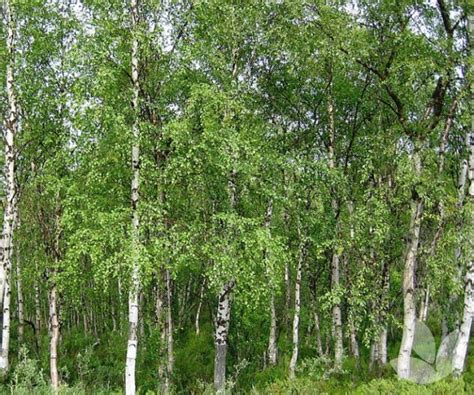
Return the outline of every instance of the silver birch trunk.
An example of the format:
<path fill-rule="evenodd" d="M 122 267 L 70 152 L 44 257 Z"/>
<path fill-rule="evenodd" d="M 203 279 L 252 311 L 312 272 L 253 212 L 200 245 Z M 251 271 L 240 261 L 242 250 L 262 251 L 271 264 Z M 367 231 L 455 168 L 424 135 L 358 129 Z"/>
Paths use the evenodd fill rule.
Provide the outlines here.
<path fill-rule="evenodd" d="M 167 268 L 165 271 L 166 291 L 166 320 L 165 329 L 167 348 L 167 361 L 165 381 L 163 391 L 164 394 L 169 394 L 171 386 L 171 379 L 173 371 L 174 364 L 173 343 L 173 333 L 172 310 L 172 293 L 171 286 L 172 288 L 170 272 Z"/>
<path fill-rule="evenodd" d="M 301 289 L 302 275 L 303 265 L 306 261 L 307 247 L 307 242 L 302 239 L 301 244 L 300 255 L 296 272 L 295 287 L 295 292 L 294 313 L 292 330 L 293 340 L 292 339 L 293 347 L 292 354 L 289 367 L 289 373 L 290 379 L 295 378 L 295 373 L 299 350 L 299 327 L 301 304 Z"/>
<path fill-rule="evenodd" d="M 268 363 L 271 365 L 276 365 L 277 361 L 277 356 L 278 352 L 277 345 L 277 321 L 275 305 L 275 293 L 273 289 L 271 289 L 270 300 L 270 329 L 269 333 L 268 354 Z M 265 214 L 264 227 L 268 232 L 269 230 L 273 213 L 273 203 L 271 199 L 268 204 L 267 209 Z M 268 259 L 268 251 L 264 249 L 264 260 L 267 261 Z M 267 271 L 266 273 L 267 277 L 272 274 Z M 265 262 L 265 267 L 268 268 L 267 262 Z"/>
<path fill-rule="evenodd" d="M 139 271 L 139 215 L 138 211 L 139 197 L 139 181 L 140 151 L 139 140 L 140 136 L 139 127 L 139 93 L 140 89 L 139 82 L 138 57 L 139 46 L 137 33 L 137 29 L 139 20 L 138 9 L 138 0 L 130 0 L 130 6 L 132 25 L 132 37 L 131 70 L 133 86 L 132 107 L 134 114 L 134 118 L 132 130 L 133 134 L 132 157 L 131 207 L 132 209 L 132 226 L 131 235 L 132 267 L 131 280 L 128 303 L 129 307 L 129 327 L 127 349 L 125 372 L 125 391 L 126 395 L 134 395 L 136 391 L 135 374 L 135 370 L 138 341 L 138 324 L 139 306 L 138 299 L 140 286 Z"/>
<path fill-rule="evenodd" d="M 15 252 L 16 258 L 16 273 L 17 277 L 16 281 L 17 285 L 17 294 L 18 316 L 18 342 L 21 343 L 23 342 L 24 334 L 24 308 L 23 287 L 22 280 L 21 265 L 19 249 L 17 248 Z"/>
<path fill-rule="evenodd" d="M 415 268 L 418 251 L 423 203 L 416 191 L 413 191 L 411 203 L 411 217 L 407 250 L 405 259 L 403 279 L 403 290 L 404 312 L 403 334 L 397 364 L 397 369 L 399 377 L 407 380 L 410 376 L 410 361 L 415 332 L 416 315 L 416 311 L 414 295 L 415 279 Z M 416 177 L 420 177 L 421 173 L 421 161 L 418 150 L 415 146 L 415 151 L 413 154 L 413 164 Z"/>
<path fill-rule="evenodd" d="M 56 279 L 53 278 L 52 284 L 50 289 L 49 298 L 49 305 L 50 327 L 50 374 L 52 391 L 57 394 L 59 390 L 59 377 L 57 363 L 58 354 L 59 328 L 58 310 L 57 307 L 58 303 L 57 299 L 58 297 L 57 288 L 55 283 Z M 55 276 L 56 272 L 53 272 L 53 276 Z"/>
<path fill-rule="evenodd" d="M 469 253 L 471 254 L 471 258 L 465 278 L 465 287 L 463 316 L 459 330 L 458 338 L 455 346 L 453 358 L 453 365 L 454 375 L 459 376 L 463 372 L 466 355 L 469 342 L 473 315 L 474 315 L 474 262 L 472 259 L 472 241 L 468 240 L 470 248 Z M 470 184 L 468 193 L 469 193 L 468 211 L 469 221 L 468 226 L 473 227 L 474 225 L 474 162 L 474 130 L 467 137 L 467 141 L 470 151 L 468 177 Z M 471 27 L 474 30 L 474 21 Z M 470 231 L 468 234 L 473 235 Z"/>
<path fill-rule="evenodd" d="M 15 78 L 14 73 L 16 40 L 14 12 L 11 4 L 9 0 L 5 0 L 5 9 L 7 24 L 7 55 L 8 59 L 6 69 L 6 82 L 8 114 L 5 123 L 5 163 L 4 172 L 6 199 L 4 210 L 2 242 L 0 246 L 0 305 L 3 305 L 4 316 L 2 332 L 2 339 L 7 341 L 2 343 L 2 348 L 0 354 L 0 370 L 3 375 L 8 371 L 8 360 L 9 334 L 7 335 L 5 331 L 9 332 L 10 318 L 10 278 L 13 244 L 14 222 L 14 217 L 16 209 L 15 160 L 15 139 L 19 126 L 19 116 L 15 88 Z"/>
<path fill-rule="evenodd" d="M 469 268 L 465 278 L 465 284 L 464 307 L 462 321 L 460 326 L 458 338 L 455 347 L 453 357 L 453 370 L 455 376 L 460 376 L 463 371 L 469 343 L 472 321 L 474 313 L 474 262 L 470 261 Z"/>
<path fill-rule="evenodd" d="M 316 336 L 316 342 L 318 354 L 320 356 L 324 355 L 323 348 L 321 335 L 320 324 L 319 316 L 316 310 L 314 313 L 314 320 Z"/>
<path fill-rule="evenodd" d="M 195 319 L 195 328 L 196 336 L 199 336 L 200 332 L 200 315 L 202 307 L 203 301 L 204 292 L 205 288 L 205 282 L 204 279 L 200 289 L 199 303 L 198 305 L 196 314 Z"/>
<path fill-rule="evenodd" d="M 38 349 L 40 345 L 41 331 L 41 296 L 40 287 L 38 279 L 35 279 L 34 286 L 35 309 L 35 336 Z M 38 266 L 36 263 L 36 268 L 38 272 Z"/>
<path fill-rule="evenodd" d="M 2 341 L 0 353 L 0 372 L 2 377 L 5 377 L 7 375 L 9 367 L 9 350 L 10 328 L 10 301 L 11 293 L 10 284 L 10 280 L 7 276 L 4 287 L 3 310 Z"/>
<path fill-rule="evenodd" d="M 381 365 L 385 365 L 387 362 L 387 340 L 388 330 L 386 326 L 384 326 L 381 331 L 379 335 L 379 341 L 377 349 L 378 351 L 378 361 Z"/>
<path fill-rule="evenodd" d="M 335 367 L 336 371 L 342 369 L 343 347 L 342 312 L 341 314 L 340 302 L 334 302 L 332 309 L 332 314 L 334 337 L 334 347 Z M 328 121 L 329 141 L 328 150 L 329 168 L 334 170 L 336 166 L 335 157 L 335 124 L 333 100 L 330 86 L 329 91 L 327 106 Z M 340 255 L 336 250 L 335 246 L 332 254 L 331 271 L 331 288 L 332 292 L 339 292 L 340 284 Z M 337 200 L 333 198 L 331 202 L 334 215 L 336 218 L 339 207 Z M 338 229 L 338 225 L 336 223 L 336 233 Z"/>
<path fill-rule="evenodd" d="M 214 380 L 214 388 L 219 395 L 225 391 L 226 379 L 226 364 L 228 335 L 230 323 L 231 305 L 231 301 L 232 291 L 235 285 L 235 280 L 233 279 L 224 284 L 218 296 L 218 306 L 215 327 L 215 349 Z M 235 211 L 237 204 L 237 198 L 236 171 L 233 167 L 229 175 L 228 187 L 230 207 L 230 211 Z M 232 78 L 235 78 L 237 71 L 236 65 L 234 65 Z M 234 159 L 235 155 L 231 155 Z"/>
<path fill-rule="evenodd" d="M 214 385 L 217 393 L 221 393 L 225 390 L 226 370 L 226 360 L 227 350 L 228 334 L 230 322 L 231 304 L 231 296 L 232 290 L 235 284 L 233 280 L 224 285 L 219 294 L 218 301 L 218 305 L 216 323 L 215 344 L 216 348 L 214 374 Z"/>
<path fill-rule="evenodd" d="M 277 326 L 276 317 L 275 300 L 275 296 L 273 290 L 270 297 L 270 332 L 269 336 L 268 355 L 268 361 L 270 365 L 276 365 L 277 361 L 278 350 L 277 345 Z"/>

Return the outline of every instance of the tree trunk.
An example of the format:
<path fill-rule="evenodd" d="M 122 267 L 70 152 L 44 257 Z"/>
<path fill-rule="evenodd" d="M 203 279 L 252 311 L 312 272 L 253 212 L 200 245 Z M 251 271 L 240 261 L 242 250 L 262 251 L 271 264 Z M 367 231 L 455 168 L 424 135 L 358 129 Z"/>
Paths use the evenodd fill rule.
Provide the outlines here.
<path fill-rule="evenodd" d="M 415 188 L 412 193 L 411 208 L 411 218 L 408 242 L 404 268 L 403 279 L 404 320 L 402 341 L 397 362 L 397 369 L 399 377 L 407 380 L 410 376 L 410 358 L 415 334 L 416 310 L 414 297 L 415 277 L 415 268 L 418 250 L 423 203 Z M 413 155 L 413 162 L 415 175 L 417 178 L 421 176 L 421 160 L 416 146 Z"/>
<path fill-rule="evenodd" d="M 38 351 L 39 351 L 41 336 L 41 296 L 40 287 L 38 279 L 35 279 L 34 284 L 35 309 L 35 335 L 37 346 Z M 38 266 L 36 263 L 36 269 L 38 272 Z"/>
<path fill-rule="evenodd" d="M 167 361 L 166 374 L 164 386 L 164 394 L 169 394 L 171 385 L 171 379 L 173 371 L 174 362 L 173 345 L 173 333 L 172 310 L 172 285 L 171 280 L 170 273 L 168 269 L 165 270 L 166 292 L 166 320 L 165 329 L 167 348 Z"/>
<path fill-rule="evenodd" d="M 462 374 L 464 367 L 470 335 L 472 320 L 474 313 L 474 262 L 471 260 L 465 279 L 465 295 L 463 316 L 457 341 L 454 349 L 453 362 L 454 375 L 459 376 Z"/>
<path fill-rule="evenodd" d="M 22 278 L 20 256 L 19 249 L 17 248 L 15 253 L 16 257 L 17 292 L 18 316 L 18 342 L 21 343 L 23 342 L 24 334 L 24 304 L 23 291 Z"/>
<path fill-rule="evenodd" d="M 387 339 L 388 331 L 386 326 L 384 326 L 381 331 L 379 335 L 378 352 L 378 360 L 379 364 L 383 366 L 387 363 Z"/>
<path fill-rule="evenodd" d="M 465 284 L 464 307 L 462 320 L 457 341 L 455 346 L 453 358 L 453 365 L 454 375 L 459 376 L 463 371 L 470 336 L 472 320 L 474 313 L 474 262 L 471 258 L 465 278 Z M 470 184 L 469 189 L 468 216 L 469 220 L 468 225 L 470 228 L 468 243 L 469 247 L 468 252 L 472 256 L 472 229 L 474 226 L 474 133 L 467 136 L 467 141 L 470 151 L 468 177 Z"/>
<path fill-rule="evenodd" d="M 316 343 L 317 347 L 318 355 L 321 356 L 324 354 L 323 349 L 321 334 L 319 318 L 317 311 L 315 311 L 314 314 L 314 318 L 316 337 Z"/>
<path fill-rule="evenodd" d="M 357 339 L 357 334 L 356 329 L 353 322 L 350 322 L 349 326 L 350 328 L 350 336 L 351 352 L 353 357 L 358 361 L 359 361 L 360 356 L 359 347 Z"/>
<path fill-rule="evenodd" d="M 50 327 L 50 370 L 51 386 L 54 393 L 57 393 L 59 389 L 59 378 L 57 364 L 58 353 L 59 329 L 59 324 L 57 304 L 57 297 L 58 297 L 55 277 L 56 273 L 54 270 L 52 273 L 52 282 L 49 294 L 49 305 Z"/>
<path fill-rule="evenodd" d="M 335 367 L 336 371 L 342 369 L 343 347 L 342 314 L 341 311 L 340 301 L 336 301 L 333 305 L 332 310 L 332 315 L 334 335 L 334 345 Z M 328 96 L 327 108 L 328 120 L 329 141 L 328 150 L 329 168 L 334 170 L 336 166 L 335 155 L 335 122 L 333 101 L 330 84 Z M 339 293 L 340 285 L 340 256 L 336 245 L 333 249 L 331 267 L 331 291 L 334 292 Z M 339 205 L 336 199 L 334 197 L 331 202 L 331 203 L 336 223 L 336 234 L 338 231 L 338 219 Z M 330 80 L 332 78 L 332 70 L 328 70 L 331 74 Z"/>
<path fill-rule="evenodd" d="M 15 21 L 14 14 L 10 0 L 5 0 L 5 11 L 7 23 L 7 55 L 8 59 L 6 69 L 6 84 L 8 107 L 7 117 L 5 121 L 5 163 L 4 172 L 6 200 L 4 210 L 2 242 L 0 250 L 0 304 L 3 304 L 3 297 L 7 294 L 4 290 L 10 274 L 13 244 L 14 222 L 14 216 L 16 204 L 15 167 L 15 146 L 14 142 L 19 127 L 18 122 L 19 116 L 15 88 L 15 78 L 14 74 L 16 37 L 15 30 Z"/>
<path fill-rule="evenodd" d="M 3 314 L 2 337 L 2 341 L 0 353 L 0 373 L 3 378 L 7 375 L 9 367 L 9 350 L 10 328 L 10 300 L 11 294 L 10 283 L 10 279 L 11 278 L 7 277 L 5 282 L 4 291 L 5 294 L 3 300 Z"/>
<path fill-rule="evenodd" d="M 200 315 L 202 307 L 203 301 L 204 292 L 205 288 L 205 281 L 203 278 L 203 282 L 201 286 L 199 299 L 199 303 L 197 309 L 195 320 L 196 337 L 197 336 L 199 336 L 200 332 Z"/>
<path fill-rule="evenodd" d="M 270 332 L 269 336 L 268 355 L 268 361 L 270 365 L 276 365 L 277 361 L 278 350 L 277 345 L 277 325 L 276 318 L 275 299 L 274 292 L 272 292 L 270 298 Z"/>
<path fill-rule="evenodd" d="M 272 288 L 270 291 L 270 326 L 268 348 L 268 361 L 270 365 L 276 365 L 278 349 L 277 348 L 277 322 L 275 304 L 275 293 Z M 273 213 L 273 202 L 274 201 L 270 200 L 267 206 L 264 222 L 264 228 L 270 233 L 270 228 L 271 220 Z M 265 267 L 268 268 L 268 250 L 266 248 L 263 252 L 263 255 L 265 263 Z M 266 270 L 267 277 L 273 275 Z"/>
<path fill-rule="evenodd" d="M 125 389 L 126 395 L 134 395 L 136 390 L 135 377 L 135 369 L 138 341 L 138 323 L 139 309 L 138 298 L 140 289 L 139 268 L 139 256 L 140 252 L 139 243 L 139 216 L 138 212 L 139 196 L 139 182 L 140 150 L 139 141 L 140 137 L 139 124 L 139 94 L 140 88 L 139 84 L 138 55 L 138 51 L 139 47 L 137 34 L 138 18 L 138 0 L 130 0 L 132 27 L 132 38 L 131 71 L 133 86 L 132 108 L 134 113 L 134 118 L 132 130 L 133 134 L 132 159 L 132 170 L 131 197 L 132 219 L 131 244 L 132 244 L 132 267 L 131 282 L 129 294 L 129 328 L 126 361 L 125 372 Z"/>
<path fill-rule="evenodd" d="M 289 367 L 289 375 L 291 379 L 295 378 L 295 371 L 298 357 L 299 347 L 299 327 L 301 304 L 301 288 L 302 274 L 303 266 L 306 260 L 307 250 L 308 246 L 306 240 L 301 240 L 302 245 L 301 246 L 297 269 L 296 273 L 295 288 L 295 293 L 294 314 L 292 331 L 293 333 L 293 349 Z"/>
<path fill-rule="evenodd" d="M 231 304 L 231 296 L 232 290 L 235 284 L 233 280 L 224 285 L 220 293 L 219 293 L 216 325 L 215 340 L 216 352 L 215 356 L 214 377 L 214 385 L 217 393 L 223 393 L 225 388 L 226 372 L 226 360 L 227 348 L 228 334 L 230 322 Z"/>

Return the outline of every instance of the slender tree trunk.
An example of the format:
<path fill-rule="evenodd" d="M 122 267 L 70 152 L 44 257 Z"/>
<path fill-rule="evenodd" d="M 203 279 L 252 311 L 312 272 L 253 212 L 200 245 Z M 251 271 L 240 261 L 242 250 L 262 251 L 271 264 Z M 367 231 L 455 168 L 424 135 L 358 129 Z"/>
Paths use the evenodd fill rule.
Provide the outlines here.
<path fill-rule="evenodd" d="M 377 349 L 378 349 L 378 360 L 379 364 L 383 366 L 387 363 L 387 340 L 388 330 L 386 326 L 384 326 L 381 331 L 379 335 L 379 341 Z"/>
<path fill-rule="evenodd" d="M 268 348 L 268 361 L 270 365 L 276 365 L 278 352 L 277 345 L 277 321 L 275 305 L 275 293 L 273 289 L 271 289 L 270 294 L 270 326 Z M 265 215 L 264 224 L 264 228 L 269 232 L 272 217 L 273 213 L 273 204 L 272 200 L 270 200 L 267 207 Z M 265 263 L 265 267 L 268 268 L 268 250 L 265 249 L 263 253 Z M 267 277 L 272 275 L 270 274 L 267 269 L 266 273 Z"/>
<path fill-rule="evenodd" d="M 53 278 L 49 294 L 49 304 L 50 326 L 50 370 L 51 386 L 54 393 L 57 393 L 59 389 L 59 377 L 57 364 L 58 352 L 59 330 L 58 307 L 58 296 L 55 276 L 57 272 L 53 271 L 52 274 Z"/>
<path fill-rule="evenodd" d="M 38 351 L 39 351 L 41 336 L 41 331 L 42 327 L 41 322 L 41 295 L 39 282 L 37 278 L 35 278 L 34 285 L 35 308 L 35 334 Z M 36 263 L 36 269 L 38 273 L 38 266 Z"/>
<path fill-rule="evenodd" d="M 15 138 L 18 131 L 18 124 L 19 116 L 15 88 L 15 75 L 14 75 L 16 44 L 15 21 L 12 5 L 9 0 L 4 0 L 7 25 L 7 55 L 8 59 L 6 69 L 6 84 L 8 107 L 7 117 L 5 121 L 5 164 L 4 171 L 6 202 L 4 209 L 2 243 L 0 246 L 0 304 L 3 304 L 3 297 L 7 294 L 4 290 L 11 270 L 12 248 L 14 228 L 14 216 L 16 204 L 15 169 Z"/>
<path fill-rule="evenodd" d="M 358 361 L 359 361 L 360 356 L 359 347 L 357 339 L 357 334 L 356 329 L 353 322 L 351 321 L 349 325 L 350 329 L 350 336 L 351 352 L 353 357 Z"/>
<path fill-rule="evenodd" d="M 270 298 L 270 332 L 269 336 L 268 355 L 268 361 L 270 365 L 276 365 L 277 361 L 278 350 L 277 345 L 277 325 L 276 318 L 275 299 L 274 292 L 272 292 Z"/>
<path fill-rule="evenodd" d="M 404 317 L 403 334 L 397 364 L 397 369 L 399 377 L 407 380 L 410 376 L 410 358 L 414 340 L 416 319 L 416 311 L 414 295 L 415 285 L 415 268 L 418 250 L 423 204 L 421 199 L 416 190 L 412 192 L 411 211 L 411 218 L 408 242 L 404 268 L 403 283 Z M 420 178 L 421 174 L 421 160 L 416 146 L 413 155 L 413 161 L 415 176 Z"/>
<path fill-rule="evenodd" d="M 469 219 L 468 226 L 470 227 L 468 243 L 468 252 L 471 256 L 471 258 L 465 278 L 464 310 L 457 341 L 454 349 L 453 362 L 454 375 L 459 376 L 463 371 L 470 336 L 472 320 L 474 313 L 474 262 L 472 259 L 473 252 L 472 245 L 472 229 L 474 226 L 474 131 L 467 136 L 468 144 L 470 151 L 468 178 L 470 183 L 469 190 L 469 201 L 467 206 Z M 474 29 L 474 24 L 471 28 Z"/>
<path fill-rule="evenodd" d="M 306 260 L 307 250 L 308 246 L 306 240 L 301 240 L 302 246 L 301 244 L 300 255 L 296 272 L 295 289 L 295 293 L 294 314 L 292 332 L 293 330 L 293 349 L 289 367 L 289 375 L 291 379 L 295 378 L 295 374 L 296 366 L 298 358 L 299 346 L 299 324 L 300 320 L 301 300 L 301 290 L 302 274 L 303 266 Z"/>
<path fill-rule="evenodd" d="M 214 388 L 218 394 L 225 392 L 226 372 L 226 363 L 227 351 L 228 333 L 230 325 L 231 303 L 231 295 L 236 281 L 233 279 L 224 284 L 219 294 L 218 301 L 218 305 L 215 329 L 215 345 L 216 349 L 215 353 L 214 376 Z M 229 176 L 228 186 L 230 210 L 234 212 L 237 205 L 237 190 L 236 179 L 237 173 L 233 166 Z M 237 70 L 235 65 L 233 70 L 232 77 L 236 76 Z"/>
<path fill-rule="evenodd" d="M 7 54 L 8 58 L 6 70 L 6 84 L 8 107 L 7 117 L 5 123 L 5 163 L 4 172 L 6 199 L 4 210 L 2 242 L 0 246 L 0 302 L 3 312 L 2 341 L 0 353 L 0 375 L 6 375 L 9 367 L 8 363 L 10 326 L 10 289 L 11 265 L 13 246 L 14 220 L 16 209 L 15 160 L 15 138 L 18 131 L 18 120 L 19 116 L 18 112 L 15 88 L 15 75 L 14 77 L 16 36 L 15 31 L 15 20 L 12 5 L 9 0 L 4 0 L 7 25 Z"/>
<path fill-rule="evenodd" d="M 17 248 L 15 253 L 16 257 L 16 264 L 17 286 L 17 293 L 18 315 L 18 342 L 21 343 L 23 342 L 24 334 L 24 306 L 23 289 L 22 280 L 21 265 L 19 249 Z"/>
<path fill-rule="evenodd" d="M 455 346 L 453 358 L 453 367 L 455 376 L 460 376 L 463 372 L 470 336 L 472 321 L 474 314 L 474 262 L 471 260 L 465 279 L 465 294 L 463 316 L 457 341 Z"/>
<path fill-rule="evenodd" d="M 128 304 L 129 306 L 129 328 L 126 361 L 125 372 L 125 389 L 126 395 L 134 395 L 136 391 L 135 374 L 135 370 L 138 342 L 138 336 L 137 332 L 138 328 L 139 308 L 138 298 L 140 290 L 139 267 L 139 256 L 140 252 L 139 243 L 139 215 L 138 211 L 139 199 L 139 184 L 140 150 L 139 141 L 140 137 L 139 124 L 139 96 L 140 88 L 139 84 L 138 55 L 139 46 L 137 33 L 137 29 L 139 20 L 138 11 L 138 0 L 131 0 L 130 5 L 132 25 L 132 37 L 131 70 L 133 86 L 132 108 L 134 112 L 134 118 L 132 130 L 133 134 L 132 159 L 132 175 L 131 191 L 132 225 L 131 237 L 132 251 L 132 270 Z"/>
<path fill-rule="evenodd" d="M 10 280 L 8 276 L 5 282 L 3 304 L 3 314 L 2 337 L 2 341 L 0 355 L 0 370 L 3 377 L 7 375 L 9 368 L 9 350 L 10 328 L 10 296 L 11 298 Z"/>
<path fill-rule="evenodd" d="M 321 335 L 320 324 L 319 316 L 317 312 L 318 311 L 314 311 L 314 320 L 316 336 L 316 342 L 318 354 L 320 356 L 324 355 L 323 348 Z"/>
<path fill-rule="evenodd" d="M 221 393 L 225 390 L 226 370 L 226 362 L 227 348 L 228 334 L 230 322 L 231 304 L 231 296 L 232 290 L 235 285 L 234 280 L 225 284 L 219 294 L 216 324 L 215 343 L 216 348 L 214 374 L 214 385 L 217 393 Z"/>
<path fill-rule="evenodd" d="M 342 318 L 340 300 L 333 303 L 332 312 L 334 335 L 335 369 L 342 369 L 343 347 L 343 341 Z M 328 118 L 329 140 L 328 150 L 329 166 L 330 169 L 335 169 L 336 165 L 335 158 L 335 127 L 334 108 L 332 95 L 330 86 L 328 95 L 327 110 Z M 337 247 L 334 247 L 332 255 L 331 270 L 331 288 L 332 292 L 339 292 L 340 286 L 340 255 L 337 251 Z M 335 198 L 333 198 L 331 203 L 335 219 L 337 224 L 338 218 L 339 204 Z M 336 233 L 338 230 L 338 225 L 336 224 Z"/>
<path fill-rule="evenodd" d="M 166 322 L 165 329 L 167 348 L 167 361 L 166 374 L 164 386 L 164 394 L 169 394 L 171 386 L 171 379 L 173 371 L 174 364 L 173 343 L 173 333 L 172 310 L 172 286 L 170 273 L 168 269 L 165 270 L 166 292 Z"/>
<path fill-rule="evenodd" d="M 205 288 L 205 280 L 203 280 L 200 290 L 199 303 L 197 309 L 195 320 L 196 337 L 197 336 L 199 336 L 200 332 L 200 315 L 202 307 L 203 301 L 204 292 Z"/>

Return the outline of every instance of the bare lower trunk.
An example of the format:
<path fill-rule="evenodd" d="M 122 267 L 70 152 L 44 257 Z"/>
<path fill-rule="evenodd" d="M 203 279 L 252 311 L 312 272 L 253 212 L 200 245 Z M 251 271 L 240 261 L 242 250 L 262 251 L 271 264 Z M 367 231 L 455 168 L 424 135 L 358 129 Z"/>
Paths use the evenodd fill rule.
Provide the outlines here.
<path fill-rule="evenodd" d="M 195 321 L 196 336 L 199 336 L 200 332 L 200 315 L 202 307 L 203 302 L 203 298 L 205 286 L 205 282 L 203 280 L 200 291 L 199 302 L 196 314 Z"/>
<path fill-rule="evenodd" d="M 277 359 L 277 322 L 275 306 L 275 293 L 273 289 L 271 289 L 270 294 L 270 326 L 268 346 L 268 361 L 270 365 L 276 365 Z M 273 202 L 270 198 L 265 214 L 264 224 L 264 228 L 269 232 L 273 213 Z M 268 272 L 268 266 L 269 251 L 266 249 L 264 249 L 263 254 L 267 278 L 272 274 Z"/>
<path fill-rule="evenodd" d="M 287 261 L 285 264 L 284 282 L 285 280 L 285 312 L 286 326 L 287 332 L 289 332 L 290 326 L 290 319 L 291 297 L 291 288 L 290 269 L 289 264 Z"/>
<path fill-rule="evenodd" d="M 0 375 L 4 377 L 7 375 L 9 367 L 9 350 L 10 328 L 10 298 L 11 294 L 10 285 L 10 279 L 7 277 L 5 282 L 4 291 L 5 294 L 3 300 L 3 314 L 2 337 L 2 341 L 0 353 Z"/>
<path fill-rule="evenodd" d="M 424 296 L 420 305 L 419 318 L 420 321 L 425 322 L 427 318 L 428 312 L 429 303 L 430 289 L 428 285 L 426 289 L 424 292 Z"/>
<path fill-rule="evenodd" d="M 357 339 L 357 334 L 356 329 L 353 322 L 351 322 L 349 326 L 350 326 L 350 336 L 351 352 L 353 357 L 358 361 L 360 357 L 359 347 Z"/>
<path fill-rule="evenodd" d="M 7 23 L 7 53 L 8 59 L 6 69 L 6 85 L 8 105 L 8 111 L 5 123 L 4 146 L 5 154 L 4 175 L 6 200 L 4 208 L 2 242 L 0 246 L 0 306 L 3 302 L 3 299 L 6 294 L 4 289 L 10 275 L 13 243 L 14 223 L 14 216 L 16 209 L 15 164 L 15 147 L 14 143 L 15 137 L 18 131 L 18 122 L 19 116 L 18 112 L 15 88 L 14 68 L 15 60 L 15 20 L 13 11 L 10 1 L 6 0 L 4 4 Z"/>
<path fill-rule="evenodd" d="M 139 99 L 140 85 L 139 87 L 138 53 L 139 45 L 136 33 L 132 39 L 131 71 L 133 86 L 132 107 L 134 114 L 134 118 L 132 130 L 133 134 L 132 159 L 132 170 L 131 197 L 132 219 L 131 241 L 132 247 L 132 271 L 128 305 L 129 305 L 129 328 L 125 372 L 125 391 L 126 395 L 134 395 L 136 391 L 135 374 L 135 370 L 138 341 L 137 330 L 139 314 L 139 307 L 138 298 L 140 289 L 139 268 L 139 216 L 138 212 L 139 196 L 139 184 L 140 150 L 139 141 L 140 137 L 139 124 Z M 138 0 L 130 0 L 130 8 L 132 24 L 132 31 L 136 30 L 139 22 L 138 11 Z"/>
<path fill-rule="evenodd" d="M 314 314 L 314 318 L 316 337 L 316 343 L 317 347 L 318 355 L 321 356 L 324 354 L 323 349 L 321 334 L 319 316 L 318 314 L 315 310 Z"/>
<path fill-rule="evenodd" d="M 342 316 L 339 296 L 338 296 L 332 307 L 332 321 L 334 336 L 334 345 L 335 369 L 338 370 L 342 368 L 343 346 Z M 328 124 L 329 140 L 328 149 L 329 169 L 336 169 L 335 144 L 335 128 L 334 107 L 332 93 L 332 87 L 330 83 L 328 91 L 327 111 L 328 119 Z M 332 254 L 331 271 L 331 291 L 339 294 L 340 284 L 340 255 L 337 251 L 335 247 Z M 337 200 L 334 197 L 331 202 L 334 216 L 336 220 L 336 233 L 338 230 L 337 218 L 339 210 L 339 205 Z M 330 75 L 329 79 L 332 80 L 332 70 L 330 65 L 328 69 Z"/>
<path fill-rule="evenodd" d="M 384 327 L 383 327 L 379 335 L 378 352 L 378 361 L 381 365 L 385 365 L 387 362 L 387 337 L 388 331 L 386 326 Z"/>
<path fill-rule="evenodd" d="M 403 282 L 404 319 L 402 340 L 397 363 L 397 369 L 399 377 L 407 380 L 410 376 L 410 361 L 415 332 L 416 312 L 414 295 L 415 279 L 415 266 L 417 257 L 423 205 L 418 193 L 414 190 L 412 194 L 411 209 L 411 218 L 408 242 L 404 268 Z M 421 161 L 418 153 L 415 148 L 413 156 L 415 173 L 418 178 L 421 174 Z"/>
<path fill-rule="evenodd" d="M 474 262 L 471 262 L 465 280 L 465 295 L 463 316 L 456 345 L 454 350 L 453 361 L 454 374 L 458 376 L 462 374 L 466 357 L 470 336 L 472 320 L 474 313 Z"/>
<path fill-rule="evenodd" d="M 293 333 L 293 349 L 289 367 L 289 375 L 292 380 L 295 376 L 296 364 L 297 364 L 299 348 L 299 327 L 301 304 L 301 286 L 303 265 L 306 260 L 307 248 L 307 244 L 304 240 L 302 243 L 296 274 L 295 285 L 295 293 L 294 314 L 292 331 Z"/>
<path fill-rule="evenodd" d="M 268 361 L 270 365 L 276 365 L 277 359 L 277 328 L 276 318 L 275 301 L 275 297 L 273 291 L 270 298 L 270 332 L 269 336 L 268 355 Z"/>
<path fill-rule="evenodd" d="M 343 347 L 343 342 L 342 319 L 341 311 L 340 302 L 335 302 L 332 308 L 332 314 L 334 334 L 334 345 L 335 367 L 337 369 L 342 369 Z M 331 286 L 333 291 L 338 292 L 340 284 L 339 277 L 339 267 L 340 257 L 335 251 L 333 254 L 332 261 Z"/>
<path fill-rule="evenodd" d="M 57 299 L 58 297 L 56 284 L 55 283 L 56 279 L 53 277 L 49 296 L 49 305 L 50 327 L 50 370 L 51 386 L 54 393 L 57 393 L 59 389 L 59 379 L 57 363 L 58 355 L 59 328 L 58 309 L 58 303 Z M 56 274 L 53 272 L 53 276 Z"/>
<path fill-rule="evenodd" d="M 16 280 L 17 284 L 17 293 L 18 315 L 18 342 L 21 343 L 23 342 L 24 334 L 24 305 L 23 292 L 22 279 L 21 266 L 19 250 L 17 248 L 16 253 L 16 272 L 17 276 Z"/>
<path fill-rule="evenodd" d="M 39 348 L 41 335 L 41 296 L 39 282 L 36 278 L 34 283 L 35 305 L 35 335 L 37 346 L 37 348 Z M 38 270 L 38 266 L 36 265 L 37 270 Z"/>
<path fill-rule="evenodd" d="M 172 310 L 172 288 L 170 272 L 167 268 L 165 271 L 166 291 L 166 323 L 165 328 L 167 348 L 167 361 L 166 374 L 163 393 L 170 394 L 171 383 L 171 379 L 173 371 L 174 364 L 173 343 L 173 333 Z"/>
<path fill-rule="evenodd" d="M 225 390 L 226 372 L 226 360 L 227 350 L 228 334 L 230 322 L 231 306 L 231 296 L 232 290 L 235 284 L 233 280 L 224 285 L 220 293 L 219 292 L 215 334 L 215 345 L 216 347 L 214 373 L 214 385 L 217 393 L 221 393 Z"/>

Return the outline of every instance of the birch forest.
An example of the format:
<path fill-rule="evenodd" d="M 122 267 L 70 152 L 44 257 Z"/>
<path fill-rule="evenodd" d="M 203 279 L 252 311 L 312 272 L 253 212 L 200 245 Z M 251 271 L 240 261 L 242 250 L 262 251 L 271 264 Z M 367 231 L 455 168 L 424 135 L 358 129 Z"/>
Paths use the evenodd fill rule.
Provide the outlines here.
<path fill-rule="evenodd" d="M 0 241 L 0 394 L 474 394 L 474 351 L 470 337 L 474 308 L 474 97 L 471 92 L 474 38 L 474 2 L 463 0 L 0 0 L 0 121 L 1 127 L 0 192 L 3 223 Z"/>

